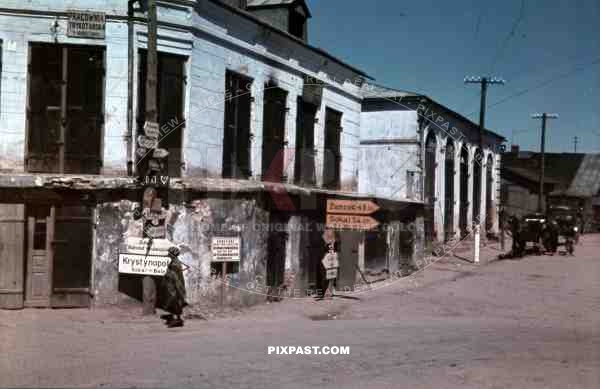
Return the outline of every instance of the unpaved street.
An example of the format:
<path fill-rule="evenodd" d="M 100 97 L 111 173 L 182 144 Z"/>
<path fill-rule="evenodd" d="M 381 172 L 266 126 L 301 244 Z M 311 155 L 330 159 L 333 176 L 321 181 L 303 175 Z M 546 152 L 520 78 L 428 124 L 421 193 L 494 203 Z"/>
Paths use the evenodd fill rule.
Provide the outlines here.
<path fill-rule="evenodd" d="M 377 291 L 360 295 L 361 300 L 309 301 L 288 301 L 256 307 L 241 314 L 208 320 L 188 320 L 182 329 L 165 329 L 158 318 L 138 318 L 137 313 L 120 310 L 29 310 L 0 313 L 0 387 L 20 386 L 142 387 L 271 388 L 343 387 L 351 388 L 600 388 L 600 236 L 585 236 L 576 250 L 576 257 L 554 256 L 528 257 L 518 261 L 502 261 L 476 266 L 457 260 L 444 260 L 419 274 Z M 267 346 L 329 346 L 350 346 L 350 355 L 267 355 Z"/>

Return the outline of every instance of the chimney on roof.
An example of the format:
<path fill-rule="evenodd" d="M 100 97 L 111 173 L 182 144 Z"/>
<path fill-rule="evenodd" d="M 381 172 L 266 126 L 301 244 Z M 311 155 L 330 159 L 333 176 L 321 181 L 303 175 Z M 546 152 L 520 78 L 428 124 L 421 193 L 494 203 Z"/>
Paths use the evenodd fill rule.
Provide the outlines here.
<path fill-rule="evenodd" d="M 511 146 L 511 153 L 514 154 L 518 154 L 520 150 L 520 149 L 519 145 L 513 144 Z"/>
<path fill-rule="evenodd" d="M 308 34 L 308 20 L 312 16 L 304 0 L 246 0 L 246 10 L 261 19 L 275 27 L 280 29 L 306 42 Z"/>

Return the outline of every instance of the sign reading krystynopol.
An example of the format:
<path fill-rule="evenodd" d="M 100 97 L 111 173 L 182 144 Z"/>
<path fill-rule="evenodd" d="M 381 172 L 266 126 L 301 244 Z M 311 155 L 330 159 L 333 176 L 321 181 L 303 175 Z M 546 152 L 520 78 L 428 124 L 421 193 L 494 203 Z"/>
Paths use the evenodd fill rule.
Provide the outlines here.
<path fill-rule="evenodd" d="M 67 36 L 74 37 L 104 39 L 105 37 L 105 13 L 101 12 L 73 10 L 68 11 L 68 19 Z"/>

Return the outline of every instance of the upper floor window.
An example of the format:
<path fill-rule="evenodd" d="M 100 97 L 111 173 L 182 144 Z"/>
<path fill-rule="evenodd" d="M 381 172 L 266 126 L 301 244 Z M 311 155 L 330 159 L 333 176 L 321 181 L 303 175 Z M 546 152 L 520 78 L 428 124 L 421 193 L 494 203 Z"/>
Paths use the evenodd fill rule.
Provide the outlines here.
<path fill-rule="evenodd" d="M 182 167 L 182 136 L 185 123 L 184 112 L 185 86 L 186 82 L 185 71 L 186 57 L 167 53 L 158 52 L 157 105 L 158 110 L 159 136 L 158 148 L 167 150 L 169 154 L 165 160 L 163 173 L 171 177 L 180 177 Z M 140 53 L 138 87 L 138 132 L 143 133 L 146 111 L 147 51 L 143 49 Z"/>
<path fill-rule="evenodd" d="M 81 46 L 37 43 L 30 46 L 28 73 L 29 83 L 27 114 L 27 125 L 28 133 L 27 144 L 26 167 L 29 172 L 98 174 L 102 165 L 102 142 L 104 119 L 104 48 L 93 46 Z"/>
<path fill-rule="evenodd" d="M 250 156 L 251 138 L 250 126 L 251 124 L 251 102 L 252 100 L 250 92 L 251 79 L 231 71 L 227 71 L 226 76 L 226 89 L 224 133 L 223 140 L 223 172 L 222 174 L 224 178 L 248 178 L 251 174 Z"/>
<path fill-rule="evenodd" d="M 330 108 L 326 108 L 325 119 L 325 147 L 323 175 L 323 187 L 336 190 L 340 189 L 340 181 L 341 177 L 340 172 L 341 166 L 341 133 L 342 129 L 341 125 L 342 117 L 342 113 L 334 110 Z"/>

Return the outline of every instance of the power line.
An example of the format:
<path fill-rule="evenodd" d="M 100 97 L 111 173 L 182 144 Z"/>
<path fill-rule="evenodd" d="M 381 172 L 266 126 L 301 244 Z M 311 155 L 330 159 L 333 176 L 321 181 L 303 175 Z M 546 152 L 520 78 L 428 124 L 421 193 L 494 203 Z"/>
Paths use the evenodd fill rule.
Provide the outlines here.
<path fill-rule="evenodd" d="M 510 40 L 515 34 L 516 30 L 520 23 L 523 18 L 525 5 L 525 0 L 521 0 L 521 3 L 519 13 L 517 17 L 513 23 L 510 31 L 496 52 L 494 59 L 491 66 L 491 72 L 493 72 L 496 65 L 501 58 Z"/>
<path fill-rule="evenodd" d="M 551 78 L 541 82 L 531 87 L 510 95 L 495 102 L 488 106 L 488 108 L 496 106 L 514 98 L 514 97 L 518 97 L 535 90 L 539 89 L 548 85 L 555 81 L 569 76 L 580 71 L 586 70 L 590 66 L 595 64 L 600 63 L 600 57 L 587 64 L 583 68 L 579 65 L 575 68 L 565 73 Z M 466 116 L 474 115 L 478 111 L 473 111 Z"/>

